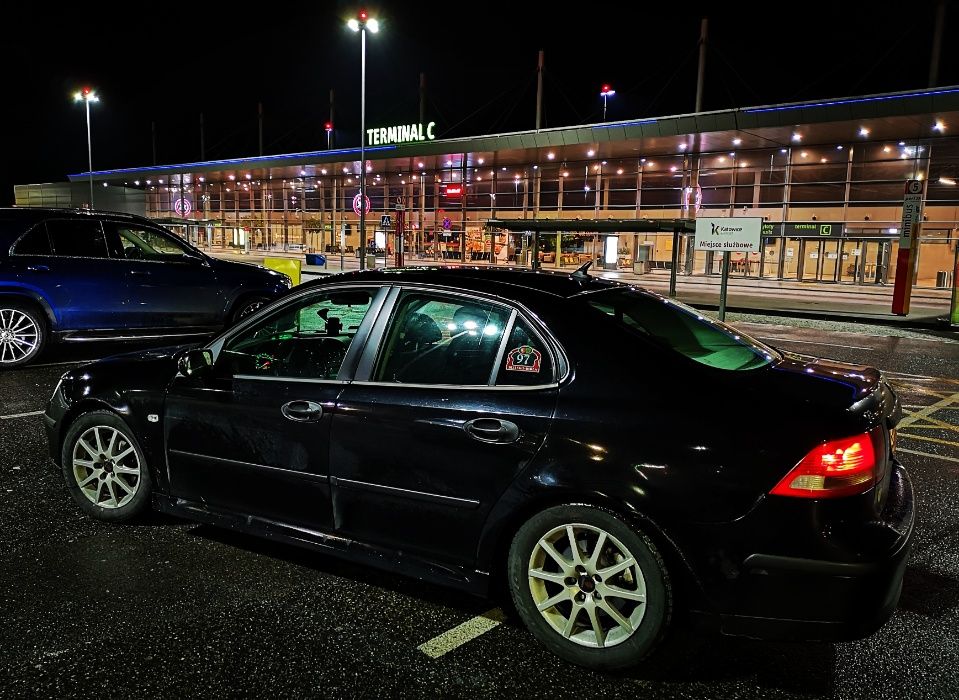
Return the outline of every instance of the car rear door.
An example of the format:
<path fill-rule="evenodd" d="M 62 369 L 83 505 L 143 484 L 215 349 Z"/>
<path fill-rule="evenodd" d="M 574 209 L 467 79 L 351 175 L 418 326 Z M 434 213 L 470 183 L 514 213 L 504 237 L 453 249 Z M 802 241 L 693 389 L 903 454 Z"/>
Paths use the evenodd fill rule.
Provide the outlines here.
<path fill-rule="evenodd" d="M 38 224 L 15 245 L 10 260 L 19 281 L 45 298 L 53 309 L 58 321 L 58 330 L 111 330 L 123 328 L 127 324 L 130 311 L 129 295 L 122 261 L 113 257 L 100 221 L 94 217 L 52 218 Z"/>
<path fill-rule="evenodd" d="M 382 314 L 357 371 L 356 380 L 344 388 L 337 403 L 331 442 L 331 478 L 337 531 L 347 537 L 454 564 L 468 565 L 474 561 L 478 538 L 491 507 L 534 456 L 546 438 L 557 401 L 556 352 L 513 306 L 457 292 L 407 288 L 395 291 L 390 315 Z"/>

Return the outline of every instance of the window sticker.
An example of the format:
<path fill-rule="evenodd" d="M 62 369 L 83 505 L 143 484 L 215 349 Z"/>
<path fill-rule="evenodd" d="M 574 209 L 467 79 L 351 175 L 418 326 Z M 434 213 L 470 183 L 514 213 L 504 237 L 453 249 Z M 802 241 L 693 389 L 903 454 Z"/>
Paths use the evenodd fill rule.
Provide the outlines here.
<path fill-rule="evenodd" d="M 510 371 L 529 372 L 536 373 L 540 372 L 542 353 L 528 345 L 523 345 L 509 351 L 507 357 L 506 370 Z"/>

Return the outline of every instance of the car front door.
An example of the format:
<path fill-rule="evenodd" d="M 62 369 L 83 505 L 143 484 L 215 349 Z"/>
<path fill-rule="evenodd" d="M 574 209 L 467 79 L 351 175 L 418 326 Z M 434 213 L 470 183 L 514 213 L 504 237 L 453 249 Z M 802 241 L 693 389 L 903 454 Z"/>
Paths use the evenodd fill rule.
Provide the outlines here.
<path fill-rule="evenodd" d="M 451 292 L 407 289 L 397 293 L 389 319 L 382 313 L 372 338 L 383 338 L 378 350 L 370 344 L 361 359 L 355 380 L 341 393 L 333 423 L 331 471 L 337 532 L 347 537 L 455 565 L 469 565 L 474 561 L 477 542 L 488 512 L 514 479 L 533 458 L 546 437 L 557 401 L 556 350 L 515 309 L 497 302 Z"/>
<path fill-rule="evenodd" d="M 211 346 L 215 361 L 208 372 L 176 377 L 168 393 L 164 414 L 168 476 L 173 495 L 202 507 L 235 512 L 279 523 L 322 530 L 333 528 L 329 484 L 329 437 L 333 411 L 355 363 L 355 359 L 386 294 L 386 288 L 360 286 L 304 291 L 268 314 L 243 325 Z"/>
<path fill-rule="evenodd" d="M 57 316 L 59 331 L 110 330 L 123 328 L 130 309 L 129 294 L 122 261 L 113 257 L 100 221 L 92 217 L 56 218 L 39 223 L 16 243 L 9 260 L 19 282 L 46 299 Z"/>
<path fill-rule="evenodd" d="M 213 268 L 204 258 L 168 232 L 134 222 L 109 221 L 104 223 L 108 234 L 118 247 L 117 255 L 125 260 L 124 267 L 130 288 L 131 316 L 127 324 L 131 327 L 186 330 L 193 328 L 208 328 L 220 324 L 227 301 L 226 292 L 218 282 Z"/>

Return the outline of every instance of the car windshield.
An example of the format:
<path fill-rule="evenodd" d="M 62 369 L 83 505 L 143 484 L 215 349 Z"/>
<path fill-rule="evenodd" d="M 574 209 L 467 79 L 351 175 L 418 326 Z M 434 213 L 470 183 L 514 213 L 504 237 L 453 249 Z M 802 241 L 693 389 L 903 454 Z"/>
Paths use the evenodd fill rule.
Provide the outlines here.
<path fill-rule="evenodd" d="M 585 299 L 588 306 L 597 313 L 634 333 L 706 366 L 724 370 L 749 370 L 763 367 L 781 358 L 775 350 L 737 330 L 677 301 L 660 297 L 632 288 L 621 288 L 586 295 Z"/>

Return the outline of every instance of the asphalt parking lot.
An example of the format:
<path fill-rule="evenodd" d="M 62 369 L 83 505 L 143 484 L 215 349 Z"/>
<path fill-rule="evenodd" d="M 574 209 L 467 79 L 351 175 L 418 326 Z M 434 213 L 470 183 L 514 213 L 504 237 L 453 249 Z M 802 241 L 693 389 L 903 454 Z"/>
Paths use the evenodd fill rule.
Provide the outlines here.
<path fill-rule="evenodd" d="M 912 475 L 919 501 L 917 535 L 898 611 L 886 626 L 869 639 L 841 644 L 776 644 L 736 639 L 707 638 L 676 668 L 651 667 L 620 675 L 592 673 L 562 662 L 541 648 L 498 601 L 479 600 L 409 579 L 345 563 L 325 556 L 159 516 L 133 526 L 108 525 L 83 516 L 68 497 L 60 475 L 47 458 L 39 414 L 62 371 L 82 360 L 126 349 L 108 346 L 47 355 L 39 366 L 0 373 L 0 650 L 0 695 L 7 697 L 177 697 L 186 695 L 368 697 L 504 697 L 787 698 L 959 698 L 959 343 L 913 334 L 902 338 L 877 330 L 800 327 L 741 320 L 742 328 L 783 349 L 873 364 L 886 370 L 908 412 L 900 426 L 900 455 Z"/>

